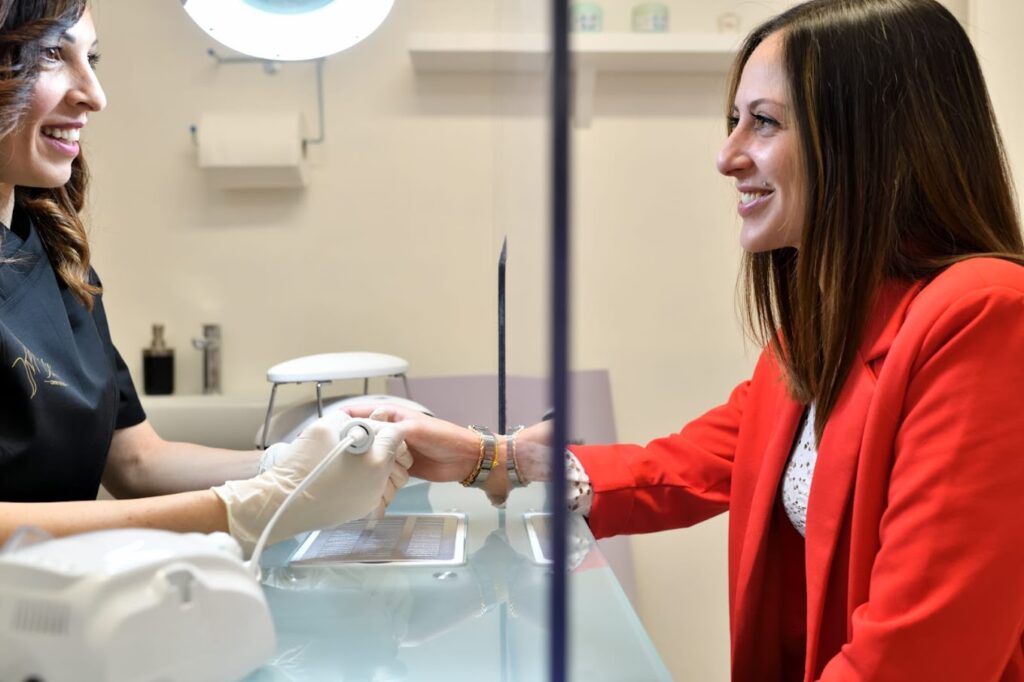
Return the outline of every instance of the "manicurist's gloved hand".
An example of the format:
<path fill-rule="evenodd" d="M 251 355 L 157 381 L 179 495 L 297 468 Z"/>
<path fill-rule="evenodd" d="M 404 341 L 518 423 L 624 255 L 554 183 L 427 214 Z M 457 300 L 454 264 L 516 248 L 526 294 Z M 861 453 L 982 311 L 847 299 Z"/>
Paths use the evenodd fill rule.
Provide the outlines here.
<path fill-rule="evenodd" d="M 331 464 L 290 505 L 272 531 L 268 545 L 299 533 L 332 526 L 364 516 L 394 495 L 395 488 L 409 476 L 406 470 L 412 460 L 404 446 L 401 425 L 370 421 L 375 428 L 375 438 L 370 451 L 359 455 L 348 452 L 339 453 Z M 230 534 L 240 543 L 247 555 L 251 553 L 263 529 L 285 499 L 341 440 L 342 427 L 352 418 L 337 411 L 318 420 L 305 429 L 293 443 L 276 447 L 271 467 L 254 478 L 228 482 L 212 489 L 226 504 Z"/>
<path fill-rule="evenodd" d="M 382 438 L 380 446 L 390 448 L 394 439 L 398 440 L 395 460 L 378 509 L 382 511 L 393 499 L 395 495 L 409 480 L 409 468 L 413 463 L 413 458 L 404 440 L 404 431 L 396 431 L 390 428 L 386 428 L 389 414 L 383 410 L 376 410 L 368 416 L 375 431 L 375 437 Z M 262 454 L 260 464 L 260 474 L 274 467 L 282 464 L 293 455 L 293 443 L 278 442 L 268 447 Z M 329 416 L 338 420 L 342 426 L 351 418 L 348 414 L 340 411 Z"/>
<path fill-rule="evenodd" d="M 400 441 L 397 446 L 395 463 L 392 467 L 382 500 L 381 510 L 389 504 L 397 493 L 408 481 L 410 476 L 409 469 L 413 464 L 414 460 L 408 448 L 404 438 L 406 426 L 399 426 L 399 431 L 395 431 L 389 427 L 397 425 L 390 422 L 388 410 L 382 408 L 375 411 L 368 416 L 378 433 L 384 432 L 384 437 L 388 439 L 396 438 Z"/>

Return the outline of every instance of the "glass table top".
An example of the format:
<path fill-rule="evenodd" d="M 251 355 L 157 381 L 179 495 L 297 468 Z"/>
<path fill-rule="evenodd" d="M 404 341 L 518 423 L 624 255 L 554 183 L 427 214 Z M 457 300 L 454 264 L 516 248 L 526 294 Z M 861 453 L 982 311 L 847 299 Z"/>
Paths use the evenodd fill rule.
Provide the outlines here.
<path fill-rule="evenodd" d="M 278 544 L 265 554 L 263 582 L 277 634 L 276 657 L 248 677 L 247 681 L 303 680 L 308 682 L 362 680 L 377 682 L 412 680 L 536 681 L 547 679 L 548 653 L 547 615 L 551 567 L 537 559 L 531 545 L 526 518 L 544 509 L 545 486 L 533 485 L 513 492 L 504 510 L 493 509 L 480 491 L 451 484 L 414 483 L 403 489 L 389 508 L 388 514 L 458 512 L 467 516 L 466 563 L 452 566 L 369 565 L 289 566 L 288 561 L 300 545 L 298 540 Z M 583 520 L 574 517 L 570 544 L 569 679 L 600 681 L 672 680 Z"/>

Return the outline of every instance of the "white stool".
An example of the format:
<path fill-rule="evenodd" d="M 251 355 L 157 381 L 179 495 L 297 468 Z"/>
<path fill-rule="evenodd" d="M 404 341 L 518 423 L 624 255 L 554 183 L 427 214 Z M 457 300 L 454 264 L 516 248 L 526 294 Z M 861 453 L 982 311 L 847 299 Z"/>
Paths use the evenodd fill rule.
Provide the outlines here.
<path fill-rule="evenodd" d="M 368 393 L 369 379 L 375 377 L 400 377 L 403 382 L 406 398 L 410 398 L 407 378 L 408 362 L 396 356 L 370 352 L 338 352 L 299 357 L 273 366 L 267 372 L 267 380 L 273 384 L 261 438 L 261 450 L 267 447 L 267 436 L 277 390 L 281 384 L 315 382 L 317 409 L 318 418 L 323 416 L 322 386 L 335 380 L 364 379 L 364 394 Z"/>

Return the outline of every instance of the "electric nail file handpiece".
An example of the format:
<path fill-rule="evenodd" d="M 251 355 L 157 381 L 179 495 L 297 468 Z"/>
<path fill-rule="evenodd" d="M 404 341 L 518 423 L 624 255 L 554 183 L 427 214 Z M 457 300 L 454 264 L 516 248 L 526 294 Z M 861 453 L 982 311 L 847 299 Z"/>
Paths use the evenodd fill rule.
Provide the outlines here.
<path fill-rule="evenodd" d="M 344 450 L 365 454 L 373 443 L 373 427 L 354 419 L 343 426 L 341 441 L 285 500 L 265 528 L 248 563 L 243 561 L 240 545 L 227 533 L 183 534 L 151 529 L 121 529 L 97 531 L 46 541 L 0 553 L 0 682 L 225 682 L 238 679 L 270 659 L 276 647 L 272 620 L 259 580 L 259 557 L 274 525 L 291 502 Z"/>

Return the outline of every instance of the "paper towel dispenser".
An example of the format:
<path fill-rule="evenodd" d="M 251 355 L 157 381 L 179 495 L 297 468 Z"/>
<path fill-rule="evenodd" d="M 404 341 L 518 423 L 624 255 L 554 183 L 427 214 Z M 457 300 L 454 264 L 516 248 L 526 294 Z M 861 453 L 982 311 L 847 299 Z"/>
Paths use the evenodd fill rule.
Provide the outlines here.
<path fill-rule="evenodd" d="M 207 112 L 201 115 L 196 131 L 199 165 L 214 186 L 229 189 L 254 188 L 298 188 L 307 185 L 307 172 L 304 149 L 304 127 L 302 114 L 296 112 Z"/>
<path fill-rule="evenodd" d="M 323 143 L 324 133 L 322 58 L 356 44 L 378 28 L 390 13 L 394 0 L 209 0 L 182 0 L 183 8 L 202 29 L 221 43 L 250 57 L 221 57 L 212 48 L 207 51 L 219 63 L 262 62 L 267 73 L 277 73 L 276 62 L 312 60 L 316 68 L 319 133 L 316 137 L 304 137 L 302 116 L 297 113 L 206 113 L 191 128 L 198 151 L 198 162 L 214 186 L 222 188 L 295 188 L 307 185 L 305 154 L 307 145 Z"/>

